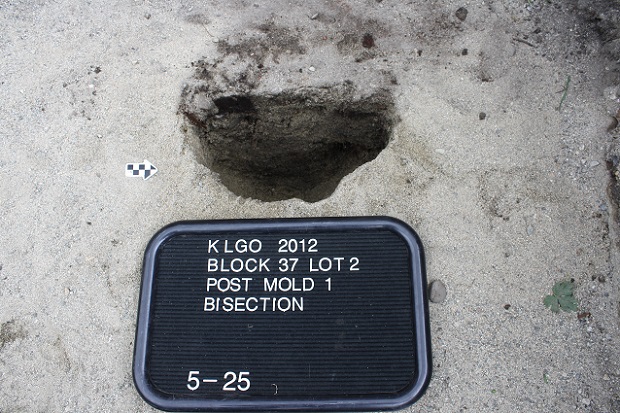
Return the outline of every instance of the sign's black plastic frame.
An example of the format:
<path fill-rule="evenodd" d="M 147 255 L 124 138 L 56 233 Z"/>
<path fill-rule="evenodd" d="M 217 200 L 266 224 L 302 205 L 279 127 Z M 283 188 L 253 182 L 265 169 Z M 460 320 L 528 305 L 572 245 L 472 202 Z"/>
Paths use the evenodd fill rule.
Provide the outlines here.
<path fill-rule="evenodd" d="M 343 218 L 322 218 L 202 221 L 184 221 L 171 224 L 160 230 L 151 240 L 145 252 L 136 334 L 133 368 L 134 382 L 139 393 L 148 403 L 159 409 L 169 411 L 256 412 L 279 411 L 363 411 L 394 410 L 404 408 L 419 399 L 428 386 L 431 375 L 431 354 L 425 267 L 422 243 L 414 230 L 400 220 L 388 217 L 349 217 Z M 303 400 L 215 400 L 178 398 L 162 394 L 149 383 L 146 367 L 149 345 L 149 326 L 151 322 L 151 304 L 158 249 L 171 237 L 182 234 L 227 234 L 245 232 L 285 233 L 296 231 L 335 231 L 365 231 L 390 230 L 403 238 L 410 252 L 413 298 L 412 304 L 417 354 L 417 376 L 411 386 L 394 397 L 379 397 L 372 395 L 357 398 Z"/>

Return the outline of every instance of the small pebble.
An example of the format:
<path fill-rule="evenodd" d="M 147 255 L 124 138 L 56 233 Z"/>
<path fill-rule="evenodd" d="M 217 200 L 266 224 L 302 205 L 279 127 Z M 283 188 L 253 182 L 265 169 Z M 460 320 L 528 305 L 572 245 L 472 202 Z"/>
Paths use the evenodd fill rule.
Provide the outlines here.
<path fill-rule="evenodd" d="M 315 20 L 319 17 L 319 13 L 317 13 L 313 14 L 310 18 L 311 20 Z"/>
<path fill-rule="evenodd" d="M 466 20 L 468 14 L 468 10 L 466 8 L 462 7 L 460 7 L 455 13 L 456 16 L 459 20 L 464 21 Z"/>
<path fill-rule="evenodd" d="M 591 168 L 600 165 L 600 162 L 596 161 L 591 161 L 589 165 Z"/>
<path fill-rule="evenodd" d="M 487 116 L 485 112 L 480 112 L 479 115 L 479 120 L 485 120 Z"/>
<path fill-rule="evenodd" d="M 591 402 L 588 398 L 584 398 L 583 397 L 582 402 L 585 406 L 589 406 Z"/>
<path fill-rule="evenodd" d="M 606 374 L 604 374 L 603 379 L 605 381 L 609 381 L 610 379 L 608 375 Z"/>
<path fill-rule="evenodd" d="M 527 228 L 527 235 L 532 235 L 534 232 L 534 228 L 530 225 L 528 225 Z"/>
<path fill-rule="evenodd" d="M 317 69 L 313 66 L 311 66 L 307 69 L 311 72 L 315 72 L 316 70 Z"/>
<path fill-rule="evenodd" d="M 444 155 L 446 151 L 444 149 L 438 148 L 440 149 L 435 149 L 435 152 L 443 155 L 443 153 Z"/>
<path fill-rule="evenodd" d="M 431 282 L 429 286 L 429 298 L 431 302 L 436 303 L 440 303 L 446 300 L 447 292 L 446 287 L 444 283 L 438 280 L 434 280 L 436 281 Z"/>
<path fill-rule="evenodd" d="M 213 39 L 212 37 L 212 42 L 215 43 L 219 43 L 219 38 L 215 37 Z"/>

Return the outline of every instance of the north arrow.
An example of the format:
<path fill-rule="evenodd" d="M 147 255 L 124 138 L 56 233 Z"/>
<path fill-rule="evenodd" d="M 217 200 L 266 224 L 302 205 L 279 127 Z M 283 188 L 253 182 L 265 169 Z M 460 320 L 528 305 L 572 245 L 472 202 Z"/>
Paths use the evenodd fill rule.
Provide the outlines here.
<path fill-rule="evenodd" d="M 125 171 L 127 177 L 141 177 L 145 180 L 149 178 L 157 173 L 157 168 L 147 160 L 144 160 L 143 163 L 127 163 Z"/>

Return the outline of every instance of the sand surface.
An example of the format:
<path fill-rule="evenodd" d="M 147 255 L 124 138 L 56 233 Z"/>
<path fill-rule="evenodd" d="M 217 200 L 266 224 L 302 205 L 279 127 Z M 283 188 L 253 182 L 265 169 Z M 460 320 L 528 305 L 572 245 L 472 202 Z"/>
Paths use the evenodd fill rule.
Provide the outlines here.
<path fill-rule="evenodd" d="M 154 412 L 140 397 L 133 386 L 131 368 L 143 252 L 151 236 L 162 226 L 178 220 L 383 215 L 397 217 L 415 228 L 425 245 L 429 281 L 440 280 L 448 288 L 445 301 L 430 304 L 434 375 L 425 396 L 408 410 L 418 412 L 620 412 L 620 327 L 619 296 L 620 234 L 617 216 L 618 129 L 614 117 L 620 107 L 618 1 L 438 1 L 348 0 L 312 1 L 158 1 L 2 1 L 0 12 L 0 412 Z M 394 120 L 387 145 L 374 159 L 345 173 L 341 181 L 315 203 L 296 199 L 263 201 L 228 190 L 224 173 L 207 168 L 203 147 L 180 109 L 202 68 L 213 74 L 210 85 L 256 96 L 273 96 L 298 90 L 351 86 L 354 100 L 381 91 L 390 96 Z M 579 312 L 553 314 L 542 303 L 557 281 L 573 279 Z M 159 169 L 149 180 L 125 177 L 125 164 L 148 160 Z"/>

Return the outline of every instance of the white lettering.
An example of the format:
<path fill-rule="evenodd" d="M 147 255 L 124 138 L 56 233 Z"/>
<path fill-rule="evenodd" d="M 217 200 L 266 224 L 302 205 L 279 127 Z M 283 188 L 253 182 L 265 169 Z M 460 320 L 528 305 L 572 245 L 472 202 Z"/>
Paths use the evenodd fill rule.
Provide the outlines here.
<path fill-rule="evenodd" d="M 282 312 L 286 312 L 290 310 L 291 306 L 291 300 L 286 297 L 282 297 L 277 300 L 278 305 L 278 310 Z"/>
<path fill-rule="evenodd" d="M 257 310 L 258 309 L 257 305 L 255 305 L 252 307 L 250 306 L 250 302 L 257 303 L 257 298 L 253 297 L 249 297 L 246 301 L 246 307 L 248 311 L 253 312 Z"/>
<path fill-rule="evenodd" d="M 207 271 L 210 272 L 217 272 L 219 267 L 218 264 L 218 260 L 215 258 L 209 258 L 208 260 Z"/>
<path fill-rule="evenodd" d="M 235 246 L 235 250 L 239 253 L 243 253 L 247 252 L 247 243 L 244 239 L 240 239 L 236 241 Z"/>
<path fill-rule="evenodd" d="M 261 241 L 257 239 L 252 239 L 249 244 L 249 248 L 250 252 L 255 253 L 257 253 L 261 251 L 262 249 L 262 243 Z"/>
<path fill-rule="evenodd" d="M 209 292 L 212 287 L 216 287 L 218 282 L 216 278 L 208 278 L 207 281 L 206 287 L 206 291 Z"/>
<path fill-rule="evenodd" d="M 280 278 L 263 278 L 263 288 L 265 292 L 287 292 L 291 291 L 295 292 L 308 291 L 312 291 L 314 288 L 314 279 L 305 277 L 303 279 L 283 277 Z"/>
<path fill-rule="evenodd" d="M 226 297 L 222 299 L 222 310 L 226 312 L 230 312 L 234 310 L 234 299 L 231 297 Z"/>
<path fill-rule="evenodd" d="M 331 271 L 334 267 L 334 263 L 336 264 L 335 271 L 341 271 L 342 269 L 341 263 L 346 259 L 343 257 L 336 257 L 332 258 L 324 257 L 319 259 L 317 264 L 311 257 L 309 263 L 309 272 L 327 272 Z"/>
<path fill-rule="evenodd" d="M 232 272 L 236 273 L 243 272 L 247 272 L 252 273 L 257 271 L 260 272 L 271 272 L 268 265 L 270 258 L 265 259 L 261 257 L 258 261 L 254 258 L 243 259 L 241 258 L 235 258 L 231 260 L 214 258 L 209 258 L 207 262 L 207 272 Z"/>
<path fill-rule="evenodd" d="M 239 239 L 235 241 L 224 240 L 224 244 L 223 253 L 238 253 L 242 254 L 250 252 L 253 253 L 259 253 L 262 249 L 262 242 L 258 239 L 253 239 L 248 241 L 244 239 Z M 219 252 L 215 246 L 219 240 L 213 242 L 213 247 L 217 253 Z"/>
<path fill-rule="evenodd" d="M 232 260 L 230 264 L 230 267 L 233 272 L 240 272 L 243 270 L 244 266 L 244 262 L 243 260 L 239 258 L 236 258 Z"/>
<path fill-rule="evenodd" d="M 222 292 L 238 292 L 242 290 L 246 292 L 249 290 L 249 283 L 253 278 L 225 278 L 227 277 L 218 278 L 208 277 L 206 285 L 206 291 L 209 292 L 216 290 Z"/>
<path fill-rule="evenodd" d="M 216 246 L 216 244 L 220 241 L 218 240 L 214 240 L 216 241 L 210 240 L 209 239 L 208 252 L 210 254 L 211 254 L 213 249 L 215 253 L 219 253 L 219 251 Z"/>
<path fill-rule="evenodd" d="M 213 297 L 205 297 L 204 307 L 204 311 L 209 311 L 209 312 L 213 311 L 217 311 L 215 304 L 215 298 Z"/>
<path fill-rule="evenodd" d="M 277 278 L 274 278 L 270 280 L 269 278 L 264 278 L 264 291 L 268 292 L 277 291 Z M 272 281 L 272 282 L 270 285 L 269 282 Z"/>
<path fill-rule="evenodd" d="M 293 304 L 293 310 L 291 311 L 303 311 L 303 297 L 297 298 L 294 297 L 292 300 Z"/>
<path fill-rule="evenodd" d="M 259 267 L 259 272 L 263 272 L 263 267 L 265 272 L 269 272 L 270 271 L 267 265 L 268 261 L 269 263 L 270 258 L 265 259 L 261 258 L 260 260 Z"/>
<path fill-rule="evenodd" d="M 277 312 L 300 311 L 304 311 L 304 297 L 251 297 L 205 297 L 203 310 L 206 312 L 216 312 L 220 311 L 229 312 L 252 312 L 261 311 L 265 312 L 270 311 Z"/>

